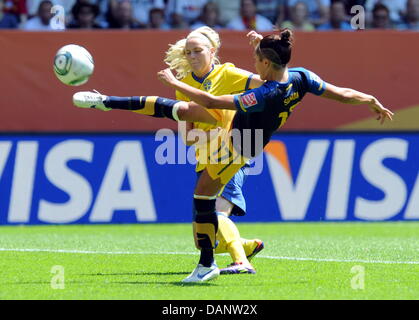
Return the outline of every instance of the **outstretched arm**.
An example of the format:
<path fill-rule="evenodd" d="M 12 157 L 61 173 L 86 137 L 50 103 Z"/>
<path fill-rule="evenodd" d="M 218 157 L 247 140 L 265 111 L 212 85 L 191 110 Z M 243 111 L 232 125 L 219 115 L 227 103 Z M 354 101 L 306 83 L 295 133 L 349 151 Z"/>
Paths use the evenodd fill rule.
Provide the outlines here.
<path fill-rule="evenodd" d="M 176 79 L 173 74 L 169 68 L 168 68 L 161 71 L 157 74 L 160 81 L 169 86 L 179 91 L 183 94 L 187 96 L 192 100 L 201 105 L 209 109 L 226 109 L 237 110 L 234 102 L 234 96 L 232 95 L 215 96 L 206 92 L 200 90 L 186 84 Z"/>
<path fill-rule="evenodd" d="M 380 120 L 382 125 L 386 119 L 393 120 L 392 117 L 395 114 L 383 106 L 374 96 L 370 95 L 348 88 L 343 88 L 332 85 L 328 83 L 324 92 L 321 96 L 330 99 L 338 101 L 342 103 L 356 105 L 366 104 L 370 107 L 371 111 L 377 113 L 377 120 Z"/>

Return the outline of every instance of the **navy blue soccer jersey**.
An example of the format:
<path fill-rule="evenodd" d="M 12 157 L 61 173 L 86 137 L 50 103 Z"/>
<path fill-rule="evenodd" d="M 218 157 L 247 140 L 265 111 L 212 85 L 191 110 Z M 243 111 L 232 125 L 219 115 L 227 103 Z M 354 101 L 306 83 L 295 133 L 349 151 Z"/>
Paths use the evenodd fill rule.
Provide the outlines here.
<path fill-rule="evenodd" d="M 287 82 L 267 81 L 261 87 L 247 91 L 234 97 L 234 101 L 238 110 L 233 121 L 233 128 L 241 131 L 242 137 L 246 135 L 244 131 L 250 128 L 253 142 L 254 136 L 257 129 L 263 130 L 263 147 L 269 142 L 273 133 L 285 123 L 296 106 L 303 98 L 307 92 L 317 95 L 323 94 L 327 84 L 314 73 L 304 68 L 292 68 L 288 70 L 289 77 Z M 256 150 L 252 147 L 252 154 L 253 156 L 262 151 L 261 147 Z"/>

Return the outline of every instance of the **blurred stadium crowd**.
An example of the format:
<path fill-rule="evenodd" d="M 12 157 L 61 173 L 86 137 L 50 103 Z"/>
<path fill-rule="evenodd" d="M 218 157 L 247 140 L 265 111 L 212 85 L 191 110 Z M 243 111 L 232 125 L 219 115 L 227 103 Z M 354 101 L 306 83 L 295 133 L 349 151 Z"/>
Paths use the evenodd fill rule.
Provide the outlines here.
<path fill-rule="evenodd" d="M 365 14 L 365 29 L 380 29 L 419 30 L 419 0 L 0 0 L 0 29 L 15 29 L 41 31 L 57 29 L 49 22 L 58 17 L 50 11 L 54 5 L 62 5 L 65 13 L 61 29 L 156 29 L 160 30 L 183 29 L 192 29 L 205 25 L 217 29 L 270 31 L 274 29 L 287 27 L 295 30 L 308 31 L 325 31 L 330 30 L 353 31 L 351 20 L 359 11 L 351 12 L 351 8 L 358 5 L 363 6 Z"/>

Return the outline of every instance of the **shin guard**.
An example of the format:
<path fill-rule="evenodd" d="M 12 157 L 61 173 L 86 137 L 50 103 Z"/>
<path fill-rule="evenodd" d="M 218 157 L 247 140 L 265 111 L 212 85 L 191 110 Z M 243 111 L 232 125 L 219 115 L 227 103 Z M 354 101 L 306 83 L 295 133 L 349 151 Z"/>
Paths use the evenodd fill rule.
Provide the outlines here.
<path fill-rule="evenodd" d="M 194 232 L 195 244 L 198 249 L 211 249 L 215 248 L 216 240 L 216 235 L 218 228 L 218 219 L 215 210 L 215 199 L 200 199 L 194 198 L 194 204 L 195 210 L 193 226 Z"/>

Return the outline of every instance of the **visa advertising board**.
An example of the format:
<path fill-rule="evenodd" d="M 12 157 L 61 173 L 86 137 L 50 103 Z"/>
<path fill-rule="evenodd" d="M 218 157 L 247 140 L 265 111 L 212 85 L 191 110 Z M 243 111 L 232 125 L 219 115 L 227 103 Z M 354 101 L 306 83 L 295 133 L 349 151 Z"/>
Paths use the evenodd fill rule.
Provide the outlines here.
<path fill-rule="evenodd" d="M 72 134 L 0 135 L 0 224 L 79 224 L 102 223 L 167 223 L 188 222 L 192 221 L 192 198 L 196 177 L 194 170 L 194 150 L 185 146 L 171 130 L 162 130 L 158 135 L 136 134 Z M 349 133 L 276 134 L 261 157 L 256 160 L 245 183 L 244 190 L 248 209 L 245 217 L 236 217 L 234 221 L 251 222 L 307 221 L 364 221 L 419 220 L 419 135 L 415 133 Z"/>

